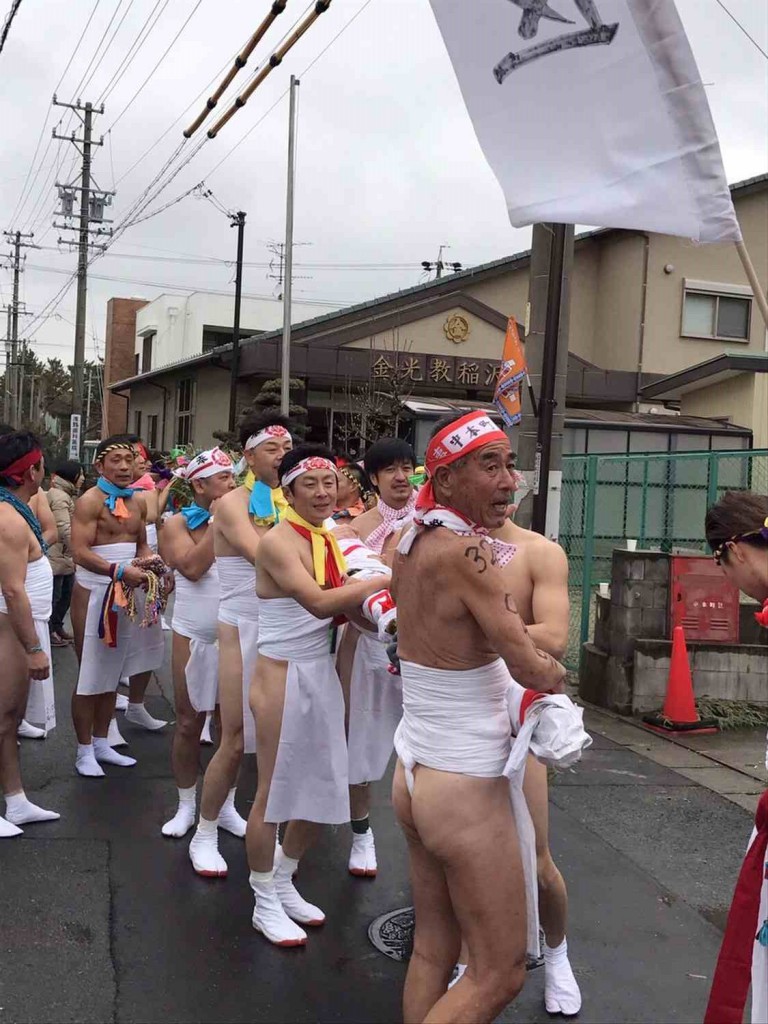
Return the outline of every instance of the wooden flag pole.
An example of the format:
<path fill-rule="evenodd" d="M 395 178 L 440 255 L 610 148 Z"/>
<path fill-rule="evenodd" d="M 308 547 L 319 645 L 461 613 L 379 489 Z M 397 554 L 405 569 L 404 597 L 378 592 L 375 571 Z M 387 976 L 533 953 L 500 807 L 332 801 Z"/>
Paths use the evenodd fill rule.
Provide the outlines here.
<path fill-rule="evenodd" d="M 734 243 L 744 268 L 748 280 L 752 288 L 754 297 L 761 312 L 766 329 L 768 333 L 768 300 L 762 286 L 745 244 L 743 240 Z M 766 343 L 768 346 L 768 337 Z"/>

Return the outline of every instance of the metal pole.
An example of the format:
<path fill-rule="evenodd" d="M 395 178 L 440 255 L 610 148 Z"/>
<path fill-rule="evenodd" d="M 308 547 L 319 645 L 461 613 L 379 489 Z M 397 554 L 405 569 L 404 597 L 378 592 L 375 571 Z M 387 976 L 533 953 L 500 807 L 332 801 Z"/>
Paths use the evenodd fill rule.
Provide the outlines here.
<path fill-rule="evenodd" d="M 3 408 L 3 422 L 10 425 L 10 398 L 11 374 L 11 307 L 7 306 L 7 329 L 5 349 L 5 370 L 4 385 Z"/>
<path fill-rule="evenodd" d="M 281 370 L 281 413 L 288 416 L 290 405 L 290 360 L 291 326 L 292 272 L 294 206 L 295 162 L 296 112 L 297 93 L 300 82 L 293 74 L 290 81 L 290 102 L 288 152 L 286 224 L 285 255 L 285 280 L 283 292 L 283 301 L 284 307 Z"/>
<path fill-rule="evenodd" d="M 83 408 L 87 284 L 89 208 L 91 177 L 91 138 L 93 107 L 91 103 L 86 103 L 84 112 L 83 157 L 80 202 L 76 313 L 72 398 L 71 412 L 82 417 Z M 84 434 L 81 428 L 81 439 Z"/>
<path fill-rule="evenodd" d="M 90 424 L 91 406 L 91 382 L 92 368 L 89 364 L 88 370 L 87 391 L 85 420 L 82 427 L 82 433 L 85 438 Z"/>
<path fill-rule="evenodd" d="M 237 391 L 240 360 L 240 325 L 244 232 L 246 213 L 241 210 L 231 219 L 231 226 L 237 226 L 238 231 L 237 244 L 237 255 L 235 289 L 235 298 L 233 332 L 233 344 L 231 368 L 230 398 L 229 409 L 229 432 L 235 431 L 237 404 Z"/>
<path fill-rule="evenodd" d="M 20 423 L 20 417 L 18 401 L 18 381 L 19 377 L 18 356 L 18 320 L 20 261 L 21 233 L 17 231 L 14 238 L 13 287 L 13 293 L 11 309 L 11 378 L 10 401 L 10 422 L 14 429 L 19 429 Z"/>
<path fill-rule="evenodd" d="M 531 530 L 546 535 L 546 525 L 553 418 L 555 407 L 555 382 L 558 352 L 558 339 L 560 326 L 566 234 L 566 224 L 553 224 L 544 344 L 542 367 L 536 449 L 534 467 L 534 491 Z"/>

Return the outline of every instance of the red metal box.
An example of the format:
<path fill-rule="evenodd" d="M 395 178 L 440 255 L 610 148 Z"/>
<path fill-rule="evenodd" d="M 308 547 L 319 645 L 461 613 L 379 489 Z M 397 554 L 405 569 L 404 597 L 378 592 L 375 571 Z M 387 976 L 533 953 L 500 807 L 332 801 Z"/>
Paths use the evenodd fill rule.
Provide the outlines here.
<path fill-rule="evenodd" d="M 714 563 L 711 557 L 679 555 L 671 557 L 670 632 L 679 625 L 684 628 L 686 640 L 714 642 L 735 644 L 739 642 L 739 591 L 727 581 L 722 568 Z"/>

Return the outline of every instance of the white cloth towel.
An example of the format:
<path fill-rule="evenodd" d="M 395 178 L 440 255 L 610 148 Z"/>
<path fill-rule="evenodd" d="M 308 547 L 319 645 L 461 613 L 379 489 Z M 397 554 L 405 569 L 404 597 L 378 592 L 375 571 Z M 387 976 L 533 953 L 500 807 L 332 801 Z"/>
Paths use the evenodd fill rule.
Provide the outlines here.
<path fill-rule="evenodd" d="M 218 701 L 218 647 L 217 626 L 220 588 L 217 568 L 215 562 L 198 581 L 191 581 L 177 571 L 175 575 L 176 582 L 174 610 L 171 627 L 174 632 L 190 640 L 190 654 L 185 670 L 187 689 L 191 705 L 198 712 L 213 711 Z"/>
<path fill-rule="evenodd" d="M 245 753 L 254 753 L 256 749 L 255 726 L 249 703 L 249 692 L 257 657 L 257 647 L 259 632 L 260 603 L 255 590 L 256 582 L 254 565 L 241 556 L 221 556 L 216 558 L 215 563 L 219 578 L 220 595 L 217 621 L 238 628 L 243 669 L 242 681 L 244 749 Z"/>
<path fill-rule="evenodd" d="M 146 523 L 146 535 L 147 543 L 153 553 L 157 554 L 158 548 L 158 531 L 156 523 Z"/>
<path fill-rule="evenodd" d="M 117 646 L 111 649 L 99 638 L 98 631 L 104 597 L 110 582 L 110 578 L 76 566 L 76 583 L 90 592 L 88 604 L 82 654 L 77 689 L 78 695 L 95 695 L 116 690 L 121 677 L 159 669 L 164 661 L 165 645 L 160 622 L 149 628 L 140 628 L 138 623 L 143 618 L 145 595 L 140 589 L 135 592 L 138 618 L 136 623 L 132 622 L 123 609 L 118 609 Z M 137 547 L 131 542 L 120 542 L 107 545 L 96 545 L 91 550 L 109 563 L 123 563 L 133 561 Z"/>
<path fill-rule="evenodd" d="M 280 740 L 264 820 L 274 823 L 295 819 L 334 824 L 347 823 L 350 818 L 348 789 L 349 778 L 342 689 L 330 652 L 329 619 L 317 619 L 291 598 L 261 600 L 259 655 L 288 663 Z"/>
<path fill-rule="evenodd" d="M 24 718 L 30 722 L 44 726 L 47 732 L 52 730 L 56 725 L 50 638 L 48 623 L 52 612 L 53 576 L 51 565 L 47 557 L 43 556 L 27 565 L 25 587 L 39 643 L 48 657 L 51 670 L 45 680 L 31 680 Z M 0 614 L 7 614 L 7 604 L 0 591 Z"/>
<path fill-rule="evenodd" d="M 374 634 L 358 630 L 357 642 L 353 661 L 350 685 L 348 739 L 350 785 L 380 780 L 385 773 L 393 750 L 394 735 L 402 716 L 402 679 L 389 671 L 389 660 L 385 647 Z"/>

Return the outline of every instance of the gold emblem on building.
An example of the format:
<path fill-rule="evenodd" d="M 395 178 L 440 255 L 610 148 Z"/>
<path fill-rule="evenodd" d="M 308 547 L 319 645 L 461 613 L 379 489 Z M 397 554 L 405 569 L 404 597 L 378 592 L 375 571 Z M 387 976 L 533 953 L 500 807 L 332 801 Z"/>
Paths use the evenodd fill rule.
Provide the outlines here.
<path fill-rule="evenodd" d="M 443 328 L 446 338 L 456 344 L 464 343 L 468 338 L 470 333 L 470 326 L 468 320 L 464 316 L 457 314 L 452 314 L 446 320 Z"/>

